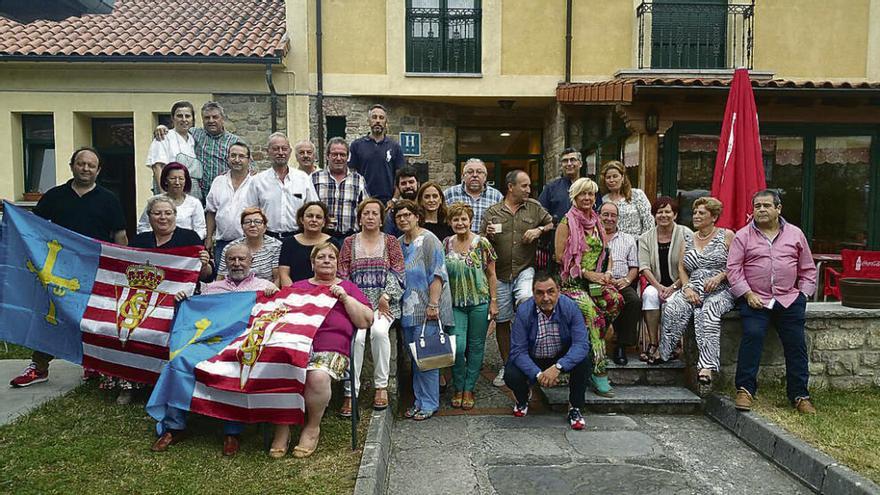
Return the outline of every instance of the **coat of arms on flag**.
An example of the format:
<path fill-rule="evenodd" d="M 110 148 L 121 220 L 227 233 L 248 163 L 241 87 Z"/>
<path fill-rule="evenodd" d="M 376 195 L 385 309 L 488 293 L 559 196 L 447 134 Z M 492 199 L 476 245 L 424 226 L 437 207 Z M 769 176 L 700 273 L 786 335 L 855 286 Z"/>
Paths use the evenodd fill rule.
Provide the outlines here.
<path fill-rule="evenodd" d="M 109 375 L 144 383 L 154 383 L 168 358 L 169 333 L 174 314 L 174 294 L 181 291 L 192 294 L 197 284 L 200 267 L 198 246 L 166 250 L 137 249 L 100 242 L 62 228 L 6 202 L 0 236 L 0 285 L 14 288 L 0 292 L 0 317 L 6 324 L 0 327 L 0 339 L 19 344 L 83 365 Z"/>
<path fill-rule="evenodd" d="M 280 424 L 300 424 L 304 418 L 304 387 L 313 338 L 329 312 L 338 301 L 324 287 L 310 291 L 288 288 L 271 297 L 251 292 L 198 296 L 183 302 L 180 306 L 171 337 L 172 359 L 160 377 L 146 410 L 161 423 L 169 407 L 223 419 L 250 423 L 267 421 Z"/>

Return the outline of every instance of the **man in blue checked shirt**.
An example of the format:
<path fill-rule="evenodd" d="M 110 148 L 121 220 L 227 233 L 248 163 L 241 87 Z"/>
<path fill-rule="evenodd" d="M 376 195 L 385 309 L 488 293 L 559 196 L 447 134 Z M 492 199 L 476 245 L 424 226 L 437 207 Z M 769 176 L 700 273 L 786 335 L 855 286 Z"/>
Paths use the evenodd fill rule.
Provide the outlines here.
<path fill-rule="evenodd" d="M 448 188 L 443 192 L 447 206 L 457 202 L 462 202 L 470 206 L 474 212 L 471 229 L 475 233 L 479 233 L 482 222 L 483 213 L 491 206 L 502 201 L 503 197 L 502 193 L 496 189 L 487 185 L 487 170 L 483 161 L 476 158 L 470 158 L 465 164 L 462 171 L 462 183 Z"/>
<path fill-rule="evenodd" d="M 318 196 L 327 205 L 330 216 L 328 223 L 332 236 L 337 245 L 341 245 L 344 238 L 355 233 L 358 229 L 357 220 L 357 207 L 359 203 L 368 197 L 365 178 L 357 172 L 350 169 L 347 163 L 349 147 L 346 141 L 338 136 L 329 140 L 327 146 L 327 167 L 314 173 L 310 176 Z"/>
<path fill-rule="evenodd" d="M 543 272 L 535 275 L 532 286 L 533 296 L 518 306 L 512 328 L 510 353 L 504 376 L 505 384 L 514 392 L 516 403 L 513 409 L 513 416 L 522 417 L 527 415 L 530 396 L 530 386 L 536 382 L 543 387 L 552 387 L 558 384 L 559 375 L 563 372 L 570 372 L 569 399 L 570 407 L 567 418 L 573 430 L 582 430 L 586 425 L 580 410 L 584 406 L 587 381 L 591 367 L 588 338 L 583 316 L 575 302 L 567 296 L 561 295 L 559 282 L 551 273 Z"/>

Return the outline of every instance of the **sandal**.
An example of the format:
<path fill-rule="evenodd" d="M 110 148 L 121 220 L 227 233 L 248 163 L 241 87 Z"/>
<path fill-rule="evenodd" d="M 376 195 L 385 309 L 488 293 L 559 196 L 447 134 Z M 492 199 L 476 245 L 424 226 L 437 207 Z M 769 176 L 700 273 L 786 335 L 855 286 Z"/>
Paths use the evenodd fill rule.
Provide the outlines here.
<path fill-rule="evenodd" d="M 351 397 L 344 397 L 342 405 L 339 411 L 339 415 L 345 418 L 350 418 L 352 415 L 352 401 Z"/>
<path fill-rule="evenodd" d="M 702 371 L 698 375 L 698 382 L 702 385 L 707 385 L 705 386 L 711 385 L 712 381 L 712 370 L 699 370 Z M 704 371 L 708 371 L 708 373 L 701 373 Z"/>
<path fill-rule="evenodd" d="M 454 393 L 452 398 L 451 401 L 451 406 L 454 408 L 461 408 L 463 400 L 462 395 L 463 397 L 463 392 L 459 391 Z"/>
<path fill-rule="evenodd" d="M 413 420 L 418 421 L 423 421 L 429 419 L 434 415 L 435 411 L 428 412 L 428 411 L 419 410 L 419 411 L 414 414 L 412 418 Z"/>
<path fill-rule="evenodd" d="M 656 352 L 658 348 L 656 344 L 649 344 L 649 345 L 646 351 L 642 352 L 639 356 L 640 361 L 646 362 L 650 362 Z"/>
<path fill-rule="evenodd" d="M 374 410 L 379 411 L 383 410 L 387 408 L 389 404 L 388 393 L 386 388 L 376 388 L 374 397 L 373 408 Z"/>
<path fill-rule="evenodd" d="M 420 409 L 415 406 L 411 406 L 411 407 L 407 409 L 404 413 L 404 418 L 409 419 L 415 418 L 413 417 L 420 412 Z"/>
<path fill-rule="evenodd" d="M 470 410 L 474 408 L 475 404 L 475 399 L 473 391 L 467 391 L 463 393 L 461 408 L 464 410 Z"/>

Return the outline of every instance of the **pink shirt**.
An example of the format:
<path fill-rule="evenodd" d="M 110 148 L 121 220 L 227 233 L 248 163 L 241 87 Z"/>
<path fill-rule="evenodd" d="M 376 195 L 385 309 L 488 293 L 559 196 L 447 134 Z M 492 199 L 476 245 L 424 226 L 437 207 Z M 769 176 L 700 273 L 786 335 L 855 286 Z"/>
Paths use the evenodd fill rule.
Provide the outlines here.
<path fill-rule="evenodd" d="M 786 308 L 794 302 L 801 292 L 808 297 L 815 292 L 817 272 L 807 240 L 800 229 L 780 218 L 780 229 L 776 237 L 771 241 L 751 222 L 737 232 L 730 246 L 727 264 L 727 278 L 731 286 L 731 292 L 736 297 L 741 297 L 750 290 L 760 297 L 766 307 L 774 300 Z"/>
<path fill-rule="evenodd" d="M 251 272 L 247 277 L 237 284 L 236 284 L 228 277 L 223 280 L 213 282 L 204 286 L 201 292 L 203 294 L 211 294 L 233 292 L 262 291 L 270 287 L 274 287 L 273 282 L 258 278 Z"/>

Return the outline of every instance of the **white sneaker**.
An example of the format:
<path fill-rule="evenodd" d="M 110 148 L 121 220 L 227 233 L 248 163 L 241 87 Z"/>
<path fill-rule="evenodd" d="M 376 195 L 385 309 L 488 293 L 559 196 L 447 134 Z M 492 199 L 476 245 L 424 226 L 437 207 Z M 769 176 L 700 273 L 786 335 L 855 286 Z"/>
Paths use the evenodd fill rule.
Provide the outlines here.
<path fill-rule="evenodd" d="M 505 370 L 503 366 L 499 369 L 499 371 L 497 375 L 492 382 L 495 387 L 500 387 L 505 386 L 504 376 L 504 372 Z"/>

